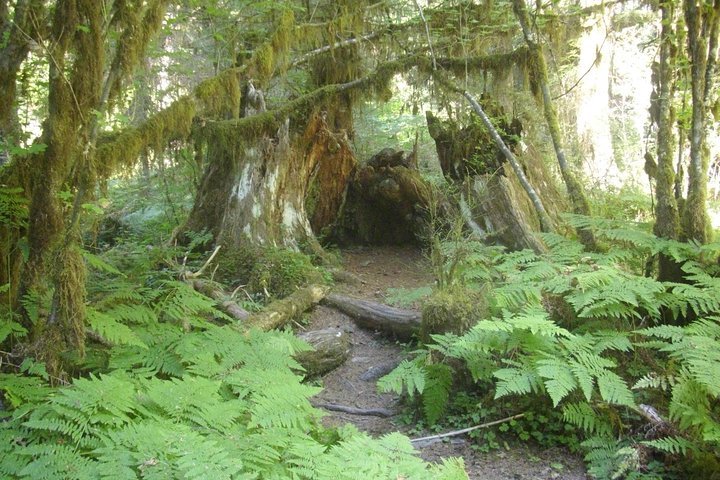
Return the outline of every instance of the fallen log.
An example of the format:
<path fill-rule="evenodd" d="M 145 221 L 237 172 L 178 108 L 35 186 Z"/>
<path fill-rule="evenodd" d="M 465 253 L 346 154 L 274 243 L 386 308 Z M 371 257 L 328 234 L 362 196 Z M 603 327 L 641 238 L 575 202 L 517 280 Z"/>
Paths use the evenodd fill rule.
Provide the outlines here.
<path fill-rule="evenodd" d="M 200 293 L 214 300 L 216 300 L 218 308 L 231 317 L 237 320 L 245 322 L 250 317 L 250 313 L 248 312 L 238 304 L 229 299 L 228 295 L 215 283 L 199 279 L 193 279 L 192 284 L 193 288 Z"/>
<path fill-rule="evenodd" d="M 379 378 L 388 374 L 392 371 L 399 365 L 400 361 L 392 361 L 377 365 L 370 368 L 359 377 L 360 380 L 368 382 L 379 379 Z"/>
<path fill-rule="evenodd" d="M 350 345 L 347 333 L 337 328 L 330 328 L 326 329 L 306 332 L 297 336 L 311 345 L 315 349 L 312 351 L 301 352 L 295 355 L 295 359 L 304 367 L 306 377 L 313 377 L 320 376 L 333 370 L 343 364 L 348 358 L 350 354 Z"/>
<path fill-rule="evenodd" d="M 359 326 L 389 333 L 401 340 L 409 340 L 419 331 L 421 322 L 421 313 L 416 311 L 400 309 L 382 304 L 338 294 L 330 294 L 323 300 L 323 304 L 340 311 L 351 317 Z"/>
<path fill-rule="evenodd" d="M 379 408 L 362 409 L 358 408 L 335 404 L 313 404 L 317 408 L 322 408 L 330 411 L 334 411 L 356 415 L 366 416 L 391 417 L 397 415 L 397 413 L 387 409 Z"/>
<path fill-rule="evenodd" d="M 287 297 L 273 302 L 266 307 L 263 311 L 250 315 L 243 325 L 246 328 L 256 328 L 266 331 L 282 327 L 293 318 L 320 302 L 329 292 L 329 286 L 311 285 L 296 291 Z"/>

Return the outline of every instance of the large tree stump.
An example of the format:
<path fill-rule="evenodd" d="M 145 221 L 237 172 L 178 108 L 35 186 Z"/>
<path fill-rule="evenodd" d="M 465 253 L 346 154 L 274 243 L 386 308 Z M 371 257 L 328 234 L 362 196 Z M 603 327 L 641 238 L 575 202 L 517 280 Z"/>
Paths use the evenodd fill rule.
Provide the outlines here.
<path fill-rule="evenodd" d="M 546 248 L 534 234 L 540 230 L 540 223 L 532 203 L 523 189 L 517 176 L 505 159 L 484 127 L 474 124 L 462 127 L 451 121 L 442 121 L 428 112 L 427 117 L 428 129 L 435 142 L 441 166 L 445 177 L 459 188 L 467 199 L 470 216 L 466 221 L 481 228 L 488 238 L 512 249 L 529 248 L 539 253 Z M 529 181 L 539 193 L 543 204 L 552 216 L 561 203 L 560 196 L 547 170 L 539 157 L 530 150 L 530 154 L 521 156 L 522 169 Z M 518 145 L 522 127 L 516 118 L 508 122 L 499 106 L 486 105 L 498 120 L 502 139 L 511 150 Z"/>
<path fill-rule="evenodd" d="M 306 332 L 298 335 L 298 337 L 310 344 L 314 349 L 313 351 L 302 352 L 295 355 L 295 359 L 305 368 L 305 373 L 307 377 L 314 377 L 323 375 L 333 370 L 341 365 L 349 358 L 350 352 L 350 345 L 348 335 L 343 330 L 335 328 L 329 328 L 327 329 Z"/>
<path fill-rule="evenodd" d="M 406 341 L 411 339 L 419 331 L 421 323 L 421 314 L 417 311 L 401 309 L 378 303 L 337 294 L 331 294 L 324 299 L 322 303 L 350 316 L 359 326 L 380 331 L 394 335 L 398 339 Z"/>
<path fill-rule="evenodd" d="M 370 159 L 367 165 L 357 170 L 349 186 L 340 240 L 352 240 L 370 244 L 398 244 L 417 243 L 425 236 L 426 218 L 431 195 L 429 186 L 414 167 L 413 155 L 405 156 L 403 152 L 390 149 L 384 149 Z"/>

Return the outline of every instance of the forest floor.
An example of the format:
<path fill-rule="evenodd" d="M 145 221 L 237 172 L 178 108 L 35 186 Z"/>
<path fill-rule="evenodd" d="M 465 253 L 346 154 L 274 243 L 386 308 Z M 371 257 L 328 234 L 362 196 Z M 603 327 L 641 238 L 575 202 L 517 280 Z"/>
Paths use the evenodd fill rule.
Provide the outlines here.
<path fill-rule="evenodd" d="M 363 409 L 376 408 L 399 410 L 399 397 L 394 394 L 379 394 L 376 387 L 377 374 L 368 382 L 360 378 L 372 369 L 382 371 L 381 377 L 408 355 L 407 348 L 377 333 L 357 327 L 348 316 L 323 306 L 318 306 L 313 311 L 306 329 L 310 331 L 333 327 L 342 329 L 349 334 L 352 351 L 348 362 L 320 379 L 324 390 L 313 400 L 317 403 L 330 403 Z M 501 449 L 483 453 L 472 447 L 473 441 L 465 436 L 456 436 L 445 442 L 441 441 L 417 448 L 426 461 L 439 462 L 444 458 L 463 457 L 470 479 L 526 480 L 539 479 L 579 480 L 587 478 L 582 459 L 560 448 L 544 449 L 526 444 L 517 444 Z M 356 247 L 342 252 L 345 270 L 359 277 L 362 283 L 355 285 L 339 285 L 336 290 L 353 296 L 383 303 L 388 288 L 413 288 L 433 284 L 429 263 L 417 249 L 406 247 Z M 386 418 L 327 412 L 324 422 L 328 425 L 354 424 L 361 430 L 376 437 L 397 430 L 412 436 L 425 436 L 433 433 L 410 434 L 411 427 L 397 422 L 398 417 Z"/>

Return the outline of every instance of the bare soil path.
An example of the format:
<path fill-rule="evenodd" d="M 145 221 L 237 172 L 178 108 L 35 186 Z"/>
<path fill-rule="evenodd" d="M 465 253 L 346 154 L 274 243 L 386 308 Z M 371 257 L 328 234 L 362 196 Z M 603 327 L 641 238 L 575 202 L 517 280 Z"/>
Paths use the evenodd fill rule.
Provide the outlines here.
<path fill-rule="evenodd" d="M 331 327 L 340 328 L 349 334 L 352 351 L 349 360 L 343 365 L 322 378 L 324 390 L 313 400 L 318 403 L 330 403 L 365 409 L 374 408 L 398 410 L 398 397 L 393 394 L 378 394 L 375 381 L 400 362 L 407 354 L 402 345 L 388 340 L 380 334 L 357 327 L 348 316 L 323 306 L 318 306 L 313 311 L 307 330 L 318 330 Z M 582 460 L 560 449 L 544 450 L 529 446 L 512 447 L 508 450 L 482 453 L 472 448 L 472 440 L 462 435 L 445 442 L 438 442 L 417 449 L 424 459 L 437 462 L 449 457 L 463 457 L 470 479 L 526 480 L 535 479 L 583 480 L 587 478 Z M 388 288 L 414 288 L 432 284 L 433 280 L 428 262 L 417 249 L 409 247 L 357 247 L 343 251 L 344 268 L 363 281 L 355 285 L 342 285 L 336 288 L 346 294 L 383 303 Z M 328 425 L 352 424 L 374 436 L 396 431 L 407 431 L 409 427 L 397 423 L 394 417 L 359 416 L 329 411 L 324 421 Z"/>

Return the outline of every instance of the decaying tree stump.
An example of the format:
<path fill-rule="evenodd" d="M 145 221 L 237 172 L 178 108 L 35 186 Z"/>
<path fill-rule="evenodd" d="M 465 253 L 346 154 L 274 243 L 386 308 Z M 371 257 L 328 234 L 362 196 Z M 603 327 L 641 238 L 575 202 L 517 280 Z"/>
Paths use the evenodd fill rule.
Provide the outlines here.
<path fill-rule="evenodd" d="M 295 355 L 295 359 L 305 368 L 305 373 L 307 377 L 313 377 L 320 376 L 333 370 L 341 365 L 349 358 L 350 352 L 350 345 L 348 335 L 343 330 L 335 328 L 326 329 L 306 332 L 298 335 L 298 337 L 310 344 L 314 349 L 313 351 L 303 352 Z"/>
<path fill-rule="evenodd" d="M 351 240 L 369 244 L 397 244 L 418 243 L 424 236 L 426 212 L 430 201 L 430 188 L 415 167 L 414 154 L 405 155 L 404 152 L 386 148 L 371 158 L 366 165 L 356 171 L 349 185 L 341 232 L 339 232 L 340 240 Z"/>
<path fill-rule="evenodd" d="M 545 247 L 535 234 L 540 229 L 538 220 L 526 196 L 507 175 L 479 175 L 467 180 L 465 184 L 470 205 L 476 213 L 476 217 L 482 218 L 486 228 L 498 242 L 514 250 L 529 248 L 537 252 L 545 252 Z"/>
<path fill-rule="evenodd" d="M 322 302 L 323 304 L 336 309 L 350 316 L 359 326 L 380 331 L 394 335 L 398 339 L 406 341 L 411 339 L 419 331 L 421 322 L 421 315 L 418 311 L 400 309 L 382 304 L 338 294 L 329 294 Z"/>
<path fill-rule="evenodd" d="M 538 252 L 546 249 L 534 233 L 540 231 L 540 223 L 532 203 L 523 189 L 518 178 L 500 153 L 492 138 L 482 126 L 473 124 L 462 127 L 451 121 L 442 121 L 428 112 L 427 119 L 429 132 L 435 141 L 441 167 L 446 178 L 458 186 L 468 204 L 465 209 L 471 211 L 472 223 L 482 228 L 489 238 L 512 249 L 530 248 Z M 523 164 L 523 169 L 530 182 L 542 193 L 543 205 L 552 206 L 558 195 L 543 166 Z M 510 122 L 503 120 L 502 112 L 496 112 L 495 117 L 499 118 L 499 125 L 504 132 L 501 136 L 509 148 L 517 147 L 522 127 L 515 119 Z"/>

